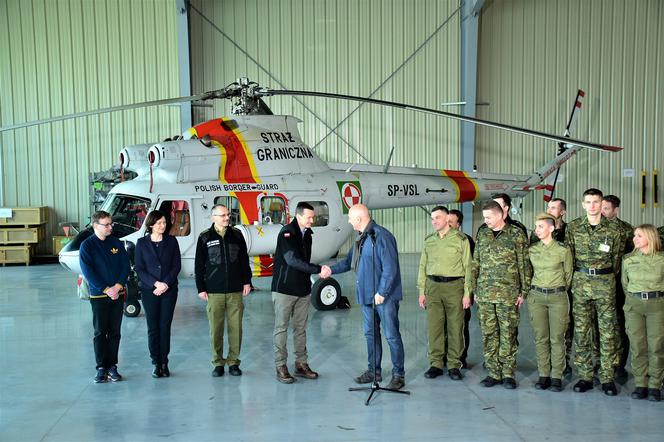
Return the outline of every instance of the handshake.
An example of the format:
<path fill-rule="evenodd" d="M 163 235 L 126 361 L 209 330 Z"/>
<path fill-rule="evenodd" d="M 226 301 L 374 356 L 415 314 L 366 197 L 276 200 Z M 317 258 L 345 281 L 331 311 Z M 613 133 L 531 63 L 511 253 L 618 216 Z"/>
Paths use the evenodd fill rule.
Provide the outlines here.
<path fill-rule="evenodd" d="M 319 277 L 323 279 L 329 278 L 332 274 L 332 271 L 330 267 L 326 265 L 322 265 L 324 266 L 321 266 L 321 272 L 319 273 Z"/>

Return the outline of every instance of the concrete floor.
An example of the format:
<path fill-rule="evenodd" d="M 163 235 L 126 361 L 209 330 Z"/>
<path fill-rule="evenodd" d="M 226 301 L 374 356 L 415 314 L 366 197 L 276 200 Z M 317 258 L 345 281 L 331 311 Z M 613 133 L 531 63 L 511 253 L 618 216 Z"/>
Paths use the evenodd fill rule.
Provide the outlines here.
<path fill-rule="evenodd" d="M 164 440 L 200 441 L 215 440 L 246 441 L 399 441 L 458 440 L 481 441 L 544 440 L 663 441 L 664 403 L 631 400 L 632 379 L 620 387 L 618 398 L 605 397 L 598 388 L 584 395 L 570 391 L 575 378 L 567 379 L 562 394 L 535 390 L 536 373 L 531 328 L 526 314 L 522 314 L 517 379 L 520 388 L 511 392 L 499 386 L 488 390 L 478 384 L 483 377 L 480 336 L 475 314 L 472 321 L 470 365 L 462 382 L 451 381 L 447 376 L 430 381 L 422 376 L 428 367 L 425 313 L 417 307 L 415 281 L 418 255 L 402 256 L 402 274 L 406 292 L 400 315 L 406 354 L 406 382 L 412 396 L 378 393 L 367 408 L 364 404 L 366 393 L 346 391 L 353 386 L 352 378 L 366 367 L 365 345 L 359 308 L 326 312 L 311 311 L 308 338 L 310 365 L 322 375 L 317 381 L 300 380 L 292 385 L 282 385 L 274 379 L 272 340 L 273 311 L 269 294 L 269 279 L 254 279 L 257 290 L 246 301 L 241 377 L 211 378 L 208 330 L 204 304 L 197 299 L 193 280 L 183 280 L 173 326 L 171 378 L 152 379 L 144 317 L 124 318 L 119 368 L 126 381 L 95 385 L 90 304 L 77 300 L 74 277 L 57 265 L 0 268 L 0 441 L 141 441 Z M 382 372 L 388 379 L 391 366 L 387 350 Z M 351 275 L 338 278 L 344 287 L 353 287 Z"/>

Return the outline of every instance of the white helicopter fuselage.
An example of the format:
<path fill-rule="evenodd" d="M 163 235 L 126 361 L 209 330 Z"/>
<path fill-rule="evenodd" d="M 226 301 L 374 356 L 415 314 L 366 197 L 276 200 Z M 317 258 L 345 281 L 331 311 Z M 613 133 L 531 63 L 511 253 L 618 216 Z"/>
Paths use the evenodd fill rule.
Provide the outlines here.
<path fill-rule="evenodd" d="M 278 233 L 283 224 L 293 220 L 297 203 L 308 202 L 316 208 L 311 262 L 320 263 L 335 255 L 352 231 L 345 215 L 351 205 L 362 202 L 370 209 L 407 207 L 488 199 L 492 193 L 503 192 L 516 196 L 526 194 L 527 176 L 476 174 L 453 170 L 327 163 L 302 141 L 297 126 L 300 120 L 290 116 L 260 115 L 218 119 L 209 121 L 188 130 L 181 139 L 151 145 L 147 144 L 125 147 L 120 154 L 123 167 L 138 174 L 137 178 L 115 185 L 102 208 L 112 214 L 117 227 L 132 230 L 121 239 L 133 243 L 146 233 L 142 221 L 149 210 L 160 209 L 166 213 L 169 224 L 179 243 L 182 257 L 182 276 L 193 276 L 197 235 L 211 226 L 210 211 L 215 204 L 221 203 L 229 207 L 234 225 L 245 235 L 254 276 L 269 276 Z M 61 264 L 79 274 L 78 251 L 65 248 L 60 255 Z"/>

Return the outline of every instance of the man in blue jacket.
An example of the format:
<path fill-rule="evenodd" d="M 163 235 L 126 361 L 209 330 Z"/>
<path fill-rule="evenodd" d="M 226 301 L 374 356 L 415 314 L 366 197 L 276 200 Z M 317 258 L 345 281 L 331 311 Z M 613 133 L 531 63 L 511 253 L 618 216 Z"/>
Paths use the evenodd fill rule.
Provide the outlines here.
<path fill-rule="evenodd" d="M 122 380 L 122 376 L 117 372 L 118 352 L 121 335 L 121 326 L 125 294 L 125 288 L 130 270 L 129 258 L 122 242 L 112 235 L 112 219 L 110 213 L 103 211 L 93 213 L 92 222 L 94 234 L 81 243 L 79 254 L 80 265 L 84 277 L 88 284 L 93 318 L 94 336 L 93 340 L 96 362 L 96 375 L 93 382 L 100 383 L 105 382 L 109 377 L 113 382 Z"/>
<path fill-rule="evenodd" d="M 368 359 L 368 369 L 354 380 L 358 383 L 372 383 L 374 379 L 374 351 L 376 367 L 376 381 L 382 381 L 381 368 L 382 351 L 380 328 L 381 322 L 389 346 L 393 365 L 392 378 L 387 388 L 399 390 L 405 386 L 404 349 L 399 329 L 399 321 L 398 317 L 399 303 L 402 298 L 402 289 L 396 240 L 390 232 L 373 221 L 366 206 L 359 204 L 350 207 L 348 214 L 349 222 L 359 234 L 353 248 L 345 259 L 331 266 L 332 274 L 355 270 L 357 276 L 356 291 L 357 302 L 362 306 L 365 336 L 367 341 Z M 373 329 L 374 314 L 373 303 L 375 303 L 375 312 L 376 330 Z"/>

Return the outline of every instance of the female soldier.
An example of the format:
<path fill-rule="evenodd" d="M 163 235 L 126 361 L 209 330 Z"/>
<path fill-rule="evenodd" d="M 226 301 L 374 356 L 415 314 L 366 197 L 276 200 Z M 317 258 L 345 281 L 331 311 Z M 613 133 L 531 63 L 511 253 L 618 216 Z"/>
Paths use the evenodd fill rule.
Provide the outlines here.
<path fill-rule="evenodd" d="M 647 396 L 650 401 L 661 401 L 660 389 L 664 378 L 664 253 L 661 252 L 662 247 L 655 225 L 645 224 L 636 227 L 634 233 L 634 242 L 635 250 L 623 258 L 622 269 L 622 284 L 627 297 L 623 308 L 625 313 L 626 329 L 630 344 L 631 364 L 636 386 L 630 397 L 644 400 Z"/>
<path fill-rule="evenodd" d="M 555 229 L 555 217 L 543 213 L 537 216 L 535 233 L 540 240 L 529 248 L 529 258 L 533 268 L 533 274 L 528 302 L 528 310 L 534 333 L 539 378 L 534 387 L 541 390 L 549 389 L 558 392 L 562 390 L 562 374 L 565 367 L 565 334 L 569 321 L 569 303 L 567 291 L 571 283 L 573 272 L 573 258 L 570 250 L 552 238 L 552 234 Z"/>
<path fill-rule="evenodd" d="M 145 310 L 148 329 L 148 342 L 150 355 L 154 366 L 152 376 L 156 378 L 170 376 L 168 365 L 168 356 L 170 349 L 171 326 L 178 293 L 178 277 L 181 267 L 179 244 L 176 239 L 165 232 L 167 224 L 165 214 L 155 209 L 146 217 L 146 235 L 137 241 L 135 252 L 135 269 L 140 281 L 141 296 Z"/>

